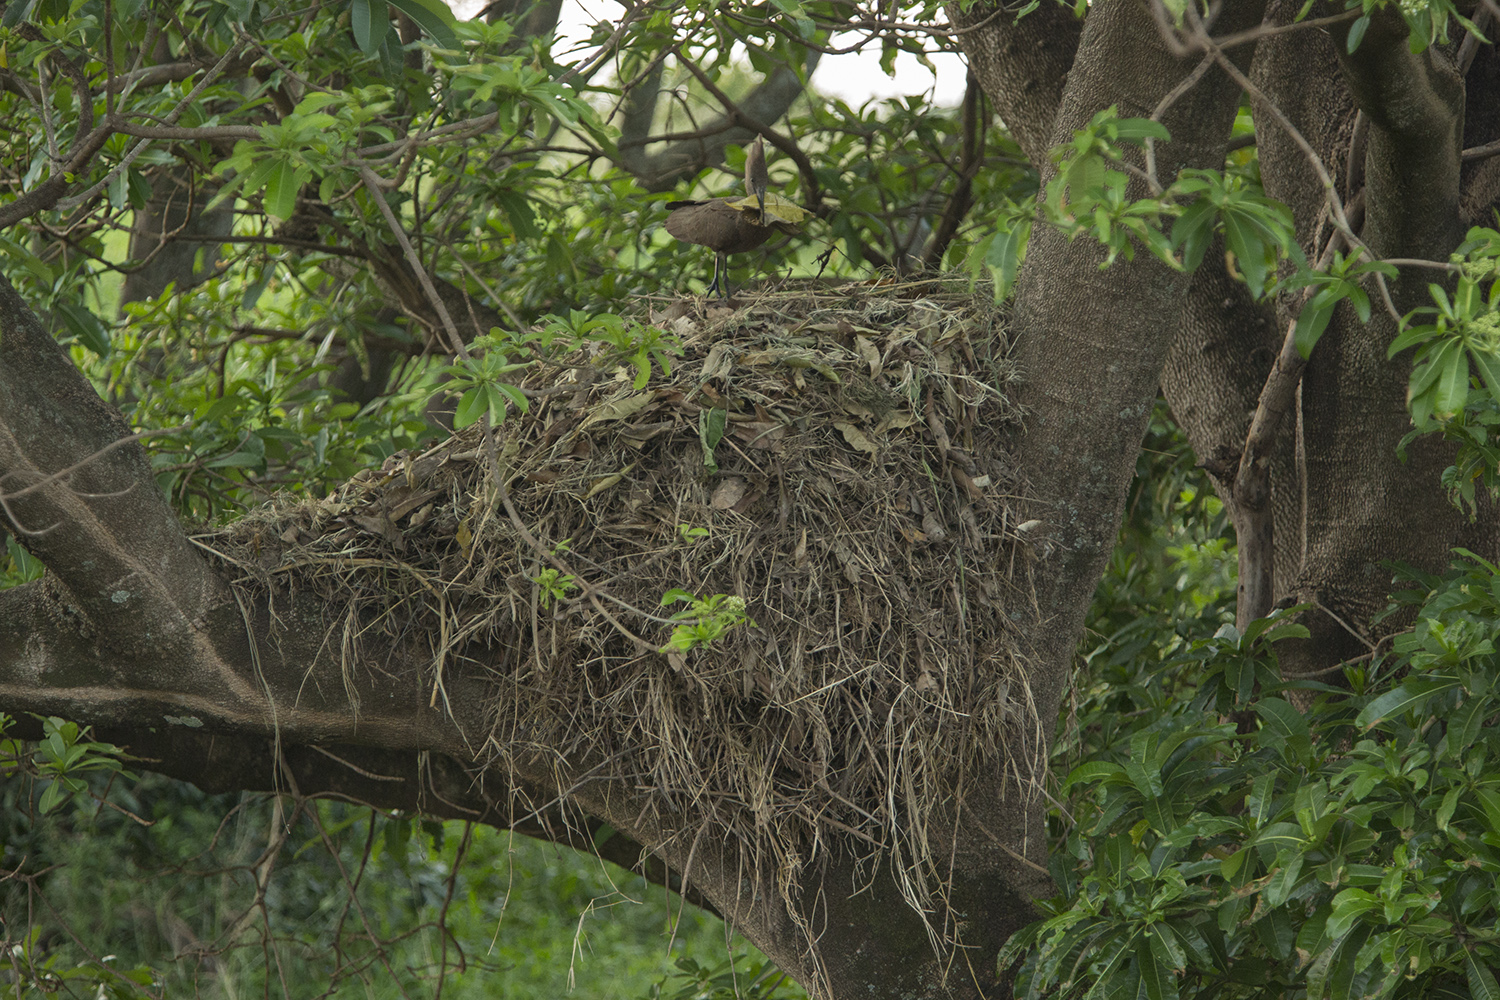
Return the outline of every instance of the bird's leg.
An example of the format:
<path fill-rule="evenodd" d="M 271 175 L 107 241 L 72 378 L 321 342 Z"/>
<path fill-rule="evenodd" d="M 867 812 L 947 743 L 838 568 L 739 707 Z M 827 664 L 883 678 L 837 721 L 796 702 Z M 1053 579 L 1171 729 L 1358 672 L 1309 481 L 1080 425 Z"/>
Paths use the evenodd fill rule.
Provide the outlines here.
<path fill-rule="evenodd" d="M 729 286 L 727 263 L 727 256 L 723 251 L 715 254 L 715 266 L 713 282 L 709 287 L 706 294 L 711 295 L 716 291 L 725 299 L 729 298 L 728 286 Z"/>

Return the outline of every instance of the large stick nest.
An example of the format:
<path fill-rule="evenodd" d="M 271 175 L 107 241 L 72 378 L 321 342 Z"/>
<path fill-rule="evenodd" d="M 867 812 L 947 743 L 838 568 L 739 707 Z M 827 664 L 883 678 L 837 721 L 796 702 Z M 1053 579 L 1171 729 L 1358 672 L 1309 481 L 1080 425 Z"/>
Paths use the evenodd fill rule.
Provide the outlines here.
<path fill-rule="evenodd" d="M 251 584 L 310 588 L 348 610 L 340 631 L 346 671 L 364 669 L 367 645 L 422 637 L 437 699 L 451 671 L 483 668 L 495 679 L 491 765 L 542 745 L 654 795 L 663 815 L 704 817 L 703 830 L 738 839 L 755 864 L 777 864 L 786 888 L 829 838 L 896 855 L 897 870 L 941 875 L 929 828 L 961 774 L 981 784 L 1039 773 L 1015 748 L 1039 746 L 1017 644 L 1034 615 L 1015 510 L 1022 487 L 1004 449 L 1019 415 L 1005 393 L 1016 377 L 1001 318 L 990 303 L 960 287 L 928 282 L 884 289 L 865 286 L 765 294 L 738 311 L 683 302 L 655 321 L 680 340 L 684 352 L 637 390 L 637 371 L 601 349 L 537 366 L 527 377 L 530 412 L 509 417 L 487 445 L 473 428 L 420 455 L 399 454 L 320 501 L 276 502 L 228 528 L 212 543 L 253 572 Z M 670 589 L 739 597 L 753 622 L 686 654 L 659 652 L 673 631 L 661 598 Z M 578 584 L 551 602 L 538 581 L 562 565 Z M 716 409 L 725 411 L 724 432 L 710 454 Z M 915 903 L 927 896 L 920 877 L 909 887 Z"/>

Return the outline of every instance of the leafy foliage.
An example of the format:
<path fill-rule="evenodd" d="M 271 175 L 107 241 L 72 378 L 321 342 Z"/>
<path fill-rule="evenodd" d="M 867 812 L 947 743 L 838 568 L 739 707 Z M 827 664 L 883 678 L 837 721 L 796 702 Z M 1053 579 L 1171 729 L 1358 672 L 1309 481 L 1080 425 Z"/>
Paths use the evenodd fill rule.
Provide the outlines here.
<path fill-rule="evenodd" d="M 755 626 L 755 622 L 746 615 L 744 598 L 723 594 L 700 597 L 679 589 L 672 589 L 662 596 L 662 605 L 667 606 L 680 602 L 689 606 L 671 615 L 670 621 L 675 623 L 673 631 L 663 651 L 685 653 L 714 642 L 731 630 L 742 625 Z"/>
<path fill-rule="evenodd" d="M 137 1000 L 199 995 L 218 988 L 301 996 L 421 996 L 441 980 L 447 997 L 490 997 L 501 980 L 507 997 L 547 999 L 567 994 L 621 998 L 700 996 L 721 976 L 757 983 L 755 997 L 788 1000 L 803 996 L 715 918 L 682 906 L 640 878 L 572 851 L 504 832 L 372 811 L 338 801 L 311 801 L 293 813 L 272 795 L 208 795 L 160 776 L 110 782 L 97 770 L 86 777 L 89 791 L 43 814 L 40 799 L 58 783 L 46 777 L 43 745 L 6 742 L 9 765 L 1 782 L 3 865 L 12 875 L 0 888 L 0 920 L 25 934 L 10 937 L 0 957 L 0 998 L 51 994 Z M 113 761 L 109 748 L 92 744 L 81 761 Z"/>
<path fill-rule="evenodd" d="M 1500 954 L 1492 930 L 1500 916 L 1494 886 L 1500 830 L 1500 794 L 1488 764 L 1496 750 L 1495 640 L 1500 634 L 1500 576 L 1493 565 L 1466 553 L 1445 578 L 1414 574 L 1398 606 L 1416 610 L 1417 623 L 1392 644 L 1344 668 L 1350 692 L 1303 682 L 1322 693 L 1307 716 L 1290 705 L 1276 673 L 1275 641 L 1300 634 L 1281 612 L 1238 636 L 1230 625 L 1191 641 L 1159 662 L 1137 661 L 1138 681 L 1116 690 L 1147 711 L 1080 716 L 1080 727 L 1095 733 L 1095 748 L 1063 781 L 1072 814 L 1053 871 L 1064 893 L 1049 905 L 1050 916 L 1010 942 L 1007 961 L 1026 955 L 1022 976 L 1026 996 L 1134 995 L 1139 989 L 1150 997 L 1418 997 L 1467 990 L 1486 997 Z M 1167 679 L 1184 695 L 1165 702 L 1148 694 Z"/>

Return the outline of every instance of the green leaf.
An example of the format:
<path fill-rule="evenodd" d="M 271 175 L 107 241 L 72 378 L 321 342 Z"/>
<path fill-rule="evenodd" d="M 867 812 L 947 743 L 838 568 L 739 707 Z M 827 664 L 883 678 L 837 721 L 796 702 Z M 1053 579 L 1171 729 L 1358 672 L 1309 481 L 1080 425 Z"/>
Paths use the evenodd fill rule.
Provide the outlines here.
<path fill-rule="evenodd" d="M 1019 267 L 1029 238 L 1031 223 L 1028 218 L 1016 222 L 1009 230 L 996 235 L 986 255 L 986 262 L 992 269 L 995 291 L 995 300 L 998 302 L 1008 298 L 1014 286 Z"/>
<path fill-rule="evenodd" d="M 1396 716 L 1423 704 L 1437 694 L 1459 685 L 1458 679 L 1444 678 L 1435 680 L 1421 681 L 1409 679 L 1398 688 L 1387 692 L 1365 706 L 1355 720 L 1357 726 L 1367 729 L 1390 717 Z"/>
<path fill-rule="evenodd" d="M 111 350 L 111 342 L 109 332 L 101 321 L 89 310 L 81 304 L 64 300 L 53 302 L 53 308 L 73 336 L 89 349 L 101 357 L 107 357 Z"/>
<path fill-rule="evenodd" d="M 1496 403 L 1500 405 L 1500 356 L 1483 350 L 1476 350 L 1471 352 L 1471 356 L 1485 386 Z"/>
<path fill-rule="evenodd" d="M 1472 947 L 1464 945 L 1465 967 L 1472 1000 L 1500 1000 L 1500 984 L 1489 967 L 1477 961 Z"/>
<path fill-rule="evenodd" d="M 1213 237 L 1213 223 L 1217 215 L 1217 208 L 1208 198 L 1200 198 L 1183 211 L 1174 223 L 1171 234 L 1172 243 L 1182 247 L 1182 266 L 1189 272 L 1200 266 Z"/>
<path fill-rule="evenodd" d="M 1312 297 L 1303 307 L 1296 322 L 1294 337 L 1294 343 L 1301 357 L 1306 360 L 1325 331 L 1340 299 L 1335 295 L 1330 295 L 1320 292 Z"/>
<path fill-rule="evenodd" d="M 1288 862 L 1274 873 L 1262 892 L 1262 898 L 1266 906 L 1275 907 L 1280 906 L 1288 900 L 1296 886 L 1301 873 L 1305 855 L 1301 853 L 1293 853 Z"/>
<path fill-rule="evenodd" d="M 1131 141 L 1138 141 L 1149 138 L 1165 141 L 1170 141 L 1170 134 L 1167 128 L 1159 122 L 1144 118 L 1116 119 L 1114 126 L 1118 138 Z"/>
<path fill-rule="evenodd" d="M 520 413 L 525 413 L 529 410 L 530 401 L 521 389 L 508 383 L 496 383 L 496 387 L 510 399 Z"/>
<path fill-rule="evenodd" d="M 1371 22 L 1371 17 L 1368 13 L 1353 22 L 1347 36 L 1347 51 L 1352 54 L 1359 46 Z"/>
<path fill-rule="evenodd" d="M 1255 710 L 1261 718 L 1265 732 L 1272 737 L 1273 745 L 1283 744 L 1289 747 L 1301 758 L 1311 747 L 1311 736 L 1306 718 L 1285 700 L 1271 696 L 1255 703 Z"/>
<path fill-rule="evenodd" d="M 504 420 L 506 405 L 506 395 L 502 393 L 496 383 L 487 383 L 482 387 L 486 405 L 486 411 L 489 415 L 492 424 L 499 424 Z"/>
<path fill-rule="evenodd" d="M 241 450 L 219 459 L 207 463 L 204 467 L 208 469 L 231 468 L 255 468 L 265 464 L 265 456 L 254 452 Z"/>
<path fill-rule="evenodd" d="M 52 780 L 44 791 L 37 807 L 42 814 L 48 813 L 64 801 L 70 794 L 61 780 Z"/>
<path fill-rule="evenodd" d="M 56 278 L 53 268 L 21 245 L 3 236 L 0 236 L 0 249 L 28 271 L 43 287 L 51 287 Z"/>
<path fill-rule="evenodd" d="M 1409 398 L 1414 399 L 1423 395 L 1435 384 L 1444 370 L 1446 359 L 1449 355 L 1462 349 L 1459 340 L 1448 340 L 1437 345 L 1427 357 L 1425 364 L 1421 364 L 1413 370 L 1409 387 Z"/>
<path fill-rule="evenodd" d="M 1149 936 L 1152 932 L 1148 930 L 1147 935 L 1136 947 L 1136 957 L 1140 971 L 1141 980 L 1149 1000 L 1176 1000 L 1178 995 L 1175 976 L 1171 971 L 1160 964 L 1149 942 Z"/>
<path fill-rule="evenodd" d="M 393 6 L 409 17 L 430 37 L 442 48 L 456 51 L 460 46 L 455 31 L 458 22 L 447 5 L 440 0 L 386 0 Z"/>
<path fill-rule="evenodd" d="M 361 51 L 367 55 L 376 55 L 390 26 L 388 10 L 386 0 L 352 0 L 350 11 L 352 32 Z"/>
<path fill-rule="evenodd" d="M 1117 777 L 1123 777 L 1125 773 L 1124 768 L 1115 763 L 1103 761 L 1089 761 L 1079 765 L 1070 772 L 1063 785 L 1063 791 L 1067 793 L 1075 784 L 1088 784 Z"/>
<path fill-rule="evenodd" d="M 43 575 L 45 569 L 41 561 L 34 556 L 17 542 L 14 536 L 7 535 L 6 540 L 6 549 L 12 560 L 16 572 L 20 577 L 21 582 L 28 582 L 38 578 Z"/>
<path fill-rule="evenodd" d="M 1438 379 L 1433 402 L 1433 409 L 1436 414 L 1451 415 L 1462 411 L 1468 396 L 1469 384 L 1469 367 L 1468 352 L 1458 349 L 1446 353 L 1441 371 Z"/>
<path fill-rule="evenodd" d="M 7 7 L 0 19 L 0 26 L 7 28 L 14 28 L 29 17 L 37 0 L 27 0 L 20 2 L 14 0 Z"/>
<path fill-rule="evenodd" d="M 539 238 L 542 233 L 536 222 L 536 214 L 529 199 L 521 193 L 510 190 L 499 190 L 490 192 L 491 200 L 502 209 L 509 220 L 516 236 L 525 239 Z"/>
<path fill-rule="evenodd" d="M 284 159 L 276 162 L 267 179 L 264 203 L 267 213 L 279 219 L 287 220 L 294 214 L 299 186 L 298 171 L 290 161 Z"/>
<path fill-rule="evenodd" d="M 1378 898 L 1364 890 L 1351 887 L 1341 891 L 1335 896 L 1325 932 L 1332 939 L 1341 938 L 1350 931 L 1361 915 L 1372 910 L 1379 909 L 1381 904 Z"/>
<path fill-rule="evenodd" d="M 1492 833 L 1500 836 L 1500 793 L 1482 787 L 1476 789 L 1474 794 L 1479 801 L 1487 823 Z"/>
<path fill-rule="evenodd" d="M 1404 329 L 1392 342 L 1388 348 L 1387 357 L 1392 358 L 1405 349 L 1422 344 L 1438 335 L 1439 331 L 1437 327 L 1429 324 L 1413 326 Z"/>
<path fill-rule="evenodd" d="M 1263 293 L 1268 269 L 1266 258 L 1266 244 L 1259 229 L 1241 216 L 1238 212 L 1226 211 L 1223 215 L 1223 227 L 1227 247 L 1234 255 L 1239 268 L 1253 296 L 1259 299 Z"/>
<path fill-rule="evenodd" d="M 455 429 L 461 429 L 474 423 L 488 410 L 488 400 L 482 386 L 474 386 L 463 394 L 455 411 L 454 424 Z"/>
<path fill-rule="evenodd" d="M 1301 848 L 1305 841 L 1301 829 L 1296 823 L 1278 822 L 1267 825 L 1258 832 L 1254 840 L 1255 844 L 1266 845 L 1278 851 L 1284 850 Z"/>
<path fill-rule="evenodd" d="M 718 469 L 714 453 L 718 443 L 722 440 L 727 424 L 727 411 L 721 407 L 713 407 L 699 412 L 699 435 L 704 458 L 704 463 L 710 473 L 717 473 Z"/>

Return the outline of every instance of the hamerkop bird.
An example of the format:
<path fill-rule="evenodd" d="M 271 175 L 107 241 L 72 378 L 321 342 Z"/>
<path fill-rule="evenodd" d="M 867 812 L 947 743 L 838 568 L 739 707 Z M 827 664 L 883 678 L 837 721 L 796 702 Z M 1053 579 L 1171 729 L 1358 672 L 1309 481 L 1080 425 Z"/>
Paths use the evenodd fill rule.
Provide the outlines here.
<path fill-rule="evenodd" d="M 714 277 L 707 293 L 717 292 L 728 299 L 727 254 L 745 252 L 761 246 L 775 232 L 796 233 L 795 227 L 780 219 L 768 216 L 766 210 L 768 177 L 762 136 L 757 136 L 746 157 L 745 180 L 747 194 L 754 197 L 754 207 L 748 207 L 749 197 L 742 200 L 725 198 L 702 201 L 670 201 L 666 207 L 673 210 L 666 221 L 666 231 L 681 241 L 705 246 L 716 252 Z"/>

